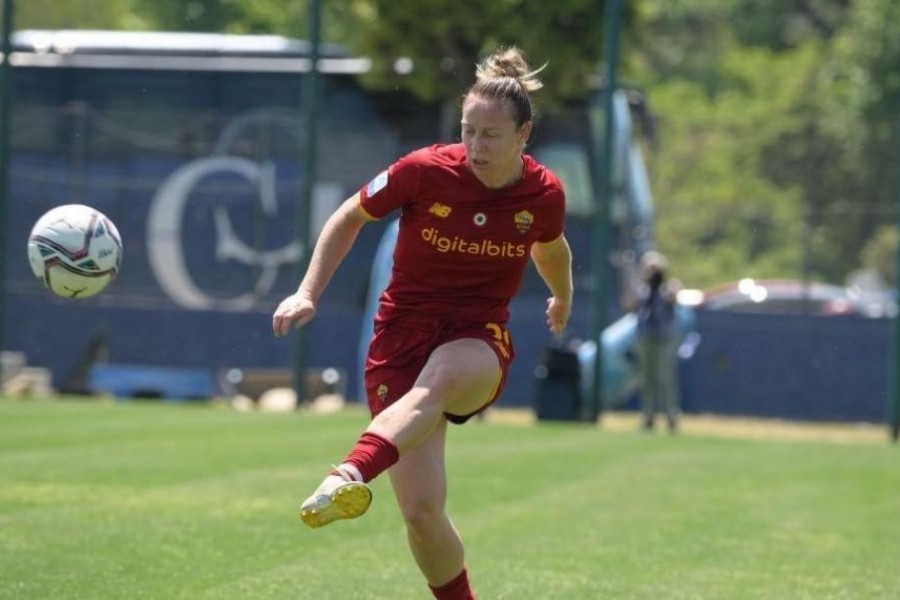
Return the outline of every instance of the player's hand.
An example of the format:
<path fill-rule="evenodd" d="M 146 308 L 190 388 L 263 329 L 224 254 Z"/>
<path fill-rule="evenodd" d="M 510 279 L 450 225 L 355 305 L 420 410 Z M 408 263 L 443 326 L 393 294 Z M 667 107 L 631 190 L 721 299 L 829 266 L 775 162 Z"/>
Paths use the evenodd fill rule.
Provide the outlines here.
<path fill-rule="evenodd" d="M 316 310 L 316 304 L 306 291 L 302 290 L 298 291 L 284 299 L 277 308 L 273 316 L 273 331 L 276 336 L 283 336 L 287 334 L 292 327 L 301 327 L 308 323 L 314 317 Z"/>
<path fill-rule="evenodd" d="M 571 312 L 571 302 L 567 302 L 551 296 L 547 301 L 546 319 L 549 329 L 557 338 L 561 337 L 567 325 Z"/>

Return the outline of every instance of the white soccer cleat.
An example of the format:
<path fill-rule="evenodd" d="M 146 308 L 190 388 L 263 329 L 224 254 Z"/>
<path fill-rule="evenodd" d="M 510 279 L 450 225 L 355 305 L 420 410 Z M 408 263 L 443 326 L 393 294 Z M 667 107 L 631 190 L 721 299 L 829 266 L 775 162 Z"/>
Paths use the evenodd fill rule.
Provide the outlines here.
<path fill-rule="evenodd" d="M 372 494 L 368 484 L 338 475 L 328 475 L 311 496 L 305 500 L 301 506 L 300 513 L 301 518 L 305 524 L 312 528 L 318 528 L 340 519 L 350 519 L 358 517 L 365 513 L 371 504 Z"/>

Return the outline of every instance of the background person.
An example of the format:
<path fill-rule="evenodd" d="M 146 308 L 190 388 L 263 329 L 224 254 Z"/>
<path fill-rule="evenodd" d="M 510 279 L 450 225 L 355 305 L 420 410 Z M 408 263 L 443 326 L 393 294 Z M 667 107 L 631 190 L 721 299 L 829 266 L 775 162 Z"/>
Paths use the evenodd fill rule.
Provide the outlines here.
<path fill-rule="evenodd" d="M 387 470 L 406 526 L 410 548 L 436 599 L 473 599 L 460 535 L 445 512 L 447 489 L 444 451 L 448 422 L 461 424 L 487 408 L 502 390 L 515 351 L 507 326 L 510 302 L 520 284 L 530 256 L 550 291 L 545 317 L 551 332 L 561 336 L 570 316 L 572 297 L 571 253 L 563 232 L 565 205 L 563 186 L 552 172 L 523 153 L 533 127 L 530 93 L 542 85 L 517 48 L 500 49 L 477 66 L 477 80 L 462 98 L 461 144 L 437 145 L 416 151 L 398 160 L 347 201 L 327 220 L 299 289 L 280 304 L 273 316 L 273 331 L 279 336 L 312 320 L 318 300 L 364 224 L 399 209 L 401 216 L 391 279 L 380 299 L 365 369 L 366 388 L 372 421 L 345 459 L 301 506 L 301 517 L 311 528 L 364 514 L 372 495 L 366 483 Z"/>
<path fill-rule="evenodd" d="M 641 281 L 634 309 L 637 317 L 637 353 L 643 379 L 641 392 L 642 428 L 652 431 L 656 414 L 661 411 L 665 413 L 669 431 L 673 433 L 677 431 L 680 409 L 680 397 L 678 373 L 678 359 L 679 335 L 676 317 L 676 295 L 679 284 L 669 278 L 667 260 L 660 252 L 650 251 L 642 256 L 641 271 Z"/>

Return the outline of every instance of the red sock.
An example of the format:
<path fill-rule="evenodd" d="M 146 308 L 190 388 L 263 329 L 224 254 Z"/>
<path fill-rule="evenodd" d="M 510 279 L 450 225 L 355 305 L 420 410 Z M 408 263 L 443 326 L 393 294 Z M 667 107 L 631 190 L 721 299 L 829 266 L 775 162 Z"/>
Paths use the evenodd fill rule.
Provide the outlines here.
<path fill-rule="evenodd" d="M 460 574 L 449 582 L 439 587 L 428 585 L 433 595 L 437 600 L 475 600 L 475 596 L 470 586 L 468 578 L 467 569 L 464 567 Z"/>
<path fill-rule="evenodd" d="M 361 435 L 352 451 L 347 456 L 344 462 L 350 463 L 356 467 L 362 476 L 363 482 L 369 482 L 397 462 L 399 458 L 399 451 L 393 442 L 377 434 L 366 432 Z"/>

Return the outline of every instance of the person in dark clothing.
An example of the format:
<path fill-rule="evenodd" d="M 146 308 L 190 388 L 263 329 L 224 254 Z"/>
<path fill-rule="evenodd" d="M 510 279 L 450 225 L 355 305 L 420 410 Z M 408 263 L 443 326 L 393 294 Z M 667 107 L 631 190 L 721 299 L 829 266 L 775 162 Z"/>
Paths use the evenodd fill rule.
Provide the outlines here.
<path fill-rule="evenodd" d="M 637 294 L 635 311 L 637 318 L 637 352 L 643 378 L 641 394 L 642 424 L 645 430 L 652 431 L 656 414 L 661 411 L 665 413 L 670 434 L 677 431 L 680 408 L 680 399 L 678 375 L 678 354 L 679 338 L 676 317 L 676 303 L 677 283 L 669 279 L 667 260 L 662 254 L 651 250 L 643 255 L 641 268 L 642 282 Z"/>

